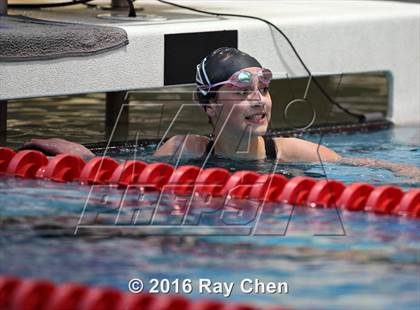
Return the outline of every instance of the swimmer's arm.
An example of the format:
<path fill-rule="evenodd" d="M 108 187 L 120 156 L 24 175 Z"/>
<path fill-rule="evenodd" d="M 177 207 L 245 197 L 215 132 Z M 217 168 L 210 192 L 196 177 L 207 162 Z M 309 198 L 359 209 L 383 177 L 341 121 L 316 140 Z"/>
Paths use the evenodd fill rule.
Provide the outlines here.
<path fill-rule="evenodd" d="M 394 174 L 402 176 L 408 176 L 416 181 L 420 181 L 420 169 L 414 166 L 399 164 L 381 160 L 362 158 L 344 158 L 342 157 L 332 150 L 324 146 L 320 146 L 319 151 L 321 158 L 323 162 L 336 162 L 356 166 L 363 166 L 386 169 L 392 171 Z M 302 161 L 311 162 L 319 162 L 319 158 L 317 152 L 318 144 L 295 138 L 275 138 L 277 150 L 281 150 L 278 153 L 278 160 L 294 162 Z"/>
<path fill-rule="evenodd" d="M 332 150 L 324 146 L 313 143 L 312 142 L 296 138 L 274 138 L 277 150 L 277 159 L 282 161 L 291 162 L 319 162 L 319 157 L 320 156 L 322 161 L 329 162 L 336 162 L 341 160 L 343 158 L 341 156 Z M 319 156 L 318 155 L 318 146 L 319 148 Z"/>
<path fill-rule="evenodd" d="M 181 136 L 174 136 L 169 139 L 154 152 L 153 156 L 171 156 L 175 154 L 176 154 L 177 150 L 181 148 L 183 142 L 181 138 Z"/>
<path fill-rule="evenodd" d="M 365 166 L 369 167 L 386 169 L 392 171 L 394 174 L 402 176 L 408 176 L 416 181 L 420 181 L 420 170 L 418 167 L 409 165 L 401 164 L 390 162 L 384 160 L 380 160 L 365 158 L 353 158 L 349 157 L 347 158 L 342 158 L 339 163 L 342 163 L 357 166 Z"/>
<path fill-rule="evenodd" d="M 176 135 L 167 140 L 158 150 L 156 150 L 153 156 L 170 156 L 179 155 L 181 152 L 183 157 L 193 158 L 202 156 L 205 150 L 205 146 L 208 140 L 207 138 L 195 135 Z"/>
<path fill-rule="evenodd" d="M 23 146 L 25 149 L 29 149 L 33 148 L 53 155 L 60 154 L 66 154 L 78 156 L 85 160 L 89 160 L 95 156 L 91 151 L 82 145 L 77 143 L 62 139 L 58 138 L 52 138 L 50 139 L 32 139 L 24 144 Z"/>

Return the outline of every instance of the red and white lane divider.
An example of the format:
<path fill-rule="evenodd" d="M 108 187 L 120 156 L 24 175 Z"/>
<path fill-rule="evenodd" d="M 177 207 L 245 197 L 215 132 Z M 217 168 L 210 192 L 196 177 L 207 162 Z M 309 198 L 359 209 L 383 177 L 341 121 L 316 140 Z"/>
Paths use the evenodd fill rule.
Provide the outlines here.
<path fill-rule="evenodd" d="M 185 195 L 193 192 L 209 194 L 215 196 L 228 196 L 241 199 L 253 199 L 261 201 L 285 203 L 299 206 L 332 208 L 336 207 L 351 211 L 362 211 L 420 219 L 420 188 L 412 189 L 406 192 L 396 186 L 386 185 L 375 187 L 367 183 L 358 182 L 346 186 L 342 182 L 334 180 L 318 180 L 308 177 L 295 177 L 289 180 L 280 174 L 261 174 L 251 171 L 240 171 L 232 173 L 222 168 L 201 169 L 195 166 L 181 166 L 176 168 L 166 163 L 153 163 L 149 164 L 139 161 L 130 160 L 120 163 L 110 157 L 96 157 L 85 163 L 81 158 L 71 155 L 61 154 L 49 159 L 42 152 L 27 150 L 16 152 L 9 148 L 0 148 L 0 174 L 28 178 L 36 178 L 60 182 L 77 182 L 88 185 L 99 184 L 107 184 L 124 187 L 129 186 L 134 186 L 159 190 L 171 190 L 174 194 Z"/>
<path fill-rule="evenodd" d="M 251 306 L 242 304 L 224 303 L 218 301 L 208 300 L 204 300 L 192 301 L 184 297 L 175 295 L 165 295 L 145 293 L 134 294 L 122 292 L 113 288 L 105 287 L 90 287 L 85 285 L 74 283 L 68 283 L 57 285 L 47 280 L 37 279 L 22 279 L 10 276 L 0 276 L 0 310 L 116 310 L 230 310 L 253 310 L 262 309 Z M 276 307 L 269 310 L 286 310 L 286 308 L 280 307 Z"/>

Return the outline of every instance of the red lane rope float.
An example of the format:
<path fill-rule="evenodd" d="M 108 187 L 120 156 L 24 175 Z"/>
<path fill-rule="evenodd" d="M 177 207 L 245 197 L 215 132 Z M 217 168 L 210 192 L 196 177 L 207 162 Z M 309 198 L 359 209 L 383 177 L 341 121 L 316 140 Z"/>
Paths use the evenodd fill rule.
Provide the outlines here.
<path fill-rule="evenodd" d="M 420 216 L 419 211 L 420 213 L 420 189 L 413 189 L 405 193 L 398 206 L 394 209 L 394 213 L 398 215 L 404 216 L 408 216 L 411 214 L 415 217 L 419 218 Z"/>
<path fill-rule="evenodd" d="M 313 206 L 334 207 L 338 199 L 344 190 L 345 186 L 342 182 L 333 180 L 321 180 L 316 183 L 311 189 L 308 196 L 307 201 L 308 206 Z"/>
<path fill-rule="evenodd" d="M 313 186 L 315 185 L 316 181 L 315 179 L 308 177 L 303 177 L 299 176 L 293 178 L 289 181 L 287 183 L 284 187 L 279 199 L 283 202 L 294 205 L 304 205 L 309 194 Z"/>
<path fill-rule="evenodd" d="M 10 309 L 12 305 L 11 306 L 12 297 L 18 286 L 21 282 L 20 278 L 8 276 L 10 277 L 8 277 L 2 276 L 4 277 L 0 277 L 0 309 Z"/>
<path fill-rule="evenodd" d="M 220 302 L 211 300 L 199 300 L 201 301 L 197 301 L 193 304 L 198 308 L 196 309 L 209 310 L 220 310 L 223 308 L 224 304 Z"/>
<path fill-rule="evenodd" d="M 164 163 L 153 163 L 146 166 L 138 178 L 135 184 L 138 184 L 147 188 L 154 188 L 160 190 L 163 186 L 167 184 L 174 170 L 174 167 L 168 164 Z"/>
<path fill-rule="evenodd" d="M 118 166 L 114 171 L 110 179 L 109 178 L 109 183 L 113 184 L 117 184 L 121 186 L 127 186 L 135 182 L 143 171 L 147 165 L 147 164 L 141 161 L 128 160 Z"/>
<path fill-rule="evenodd" d="M 80 284 L 72 283 L 67 283 L 56 285 L 47 280 L 37 279 L 21 279 L 16 277 L 6 276 L 0 276 L 0 310 L 71 310 L 75 309 L 80 310 L 136 310 L 140 309 L 147 310 L 256 310 L 262 308 L 256 308 L 252 306 L 241 304 L 226 304 L 218 301 L 206 300 L 193 301 L 183 296 L 177 295 L 168 295 L 152 294 L 143 292 L 138 294 L 129 293 L 125 293 L 113 288 L 105 287 L 91 287 Z M 275 307 L 276 310 L 287 309 Z"/>
<path fill-rule="evenodd" d="M 226 169 L 220 168 L 207 168 L 209 169 L 202 170 L 198 176 L 196 180 L 196 191 L 200 193 L 205 193 L 209 194 L 213 196 L 221 196 L 224 189 L 224 186 L 230 177 L 230 173 Z"/>
<path fill-rule="evenodd" d="M 251 190 L 253 185 L 259 177 L 259 174 L 252 171 L 238 171 L 231 175 L 225 184 L 221 193 L 223 195 L 227 194 L 231 197 L 238 198 L 246 198 Z"/>
<path fill-rule="evenodd" d="M 68 283 L 56 287 L 55 291 L 50 297 L 48 301 L 44 307 L 44 310 L 66 309 L 70 310 L 71 309 L 77 309 L 79 303 L 83 296 L 88 292 L 89 288 L 86 286 L 80 284 Z"/>
<path fill-rule="evenodd" d="M 48 164 L 48 159 L 42 152 L 28 150 L 24 150 L 16 153 L 16 154 L 10 161 L 6 172 L 10 174 L 24 178 L 34 178 L 38 170 Z"/>
<path fill-rule="evenodd" d="M 13 150 L 9 148 L 0 147 L 0 173 L 2 173 L 6 171 L 9 164 L 12 158 L 15 156 L 16 152 Z"/>
<path fill-rule="evenodd" d="M 95 157 L 86 164 L 83 169 L 80 176 L 79 180 L 81 184 L 107 184 L 111 177 L 113 173 L 119 165 L 118 162 L 111 158 L 107 157 Z"/>
<path fill-rule="evenodd" d="M 411 217 L 416 218 L 420 218 L 420 204 L 417 204 L 413 209 L 411 213 L 410 214 Z"/>
<path fill-rule="evenodd" d="M 182 166 L 176 169 L 172 174 L 169 180 L 167 185 L 169 185 L 168 189 L 172 192 L 178 195 L 184 195 L 188 194 L 192 192 L 198 176 L 201 170 L 201 169 L 195 166 L 187 165 L 186 166 Z"/>
<path fill-rule="evenodd" d="M 159 309 L 163 310 L 180 309 L 191 309 L 191 305 L 192 303 L 187 299 L 181 296 L 162 296 L 162 297 L 154 299 L 149 306 L 149 309 Z"/>
<path fill-rule="evenodd" d="M 77 309 L 91 310 L 102 309 L 115 309 L 121 301 L 124 295 L 119 291 L 115 289 L 111 288 L 98 288 L 94 287 L 88 289 L 86 293 L 82 295 L 82 298 L 77 306 Z"/>
<path fill-rule="evenodd" d="M 121 186 L 131 186 L 162 191 L 167 191 L 180 195 L 185 195 L 192 192 L 216 196 L 228 196 L 229 198 L 254 199 L 267 202 L 279 202 L 302 206 L 331 208 L 336 207 L 350 211 L 364 211 L 379 214 L 395 215 L 413 218 L 420 218 L 420 189 L 414 189 L 404 192 L 399 187 L 386 185 L 375 187 L 367 183 L 358 182 L 345 186 L 342 182 L 334 180 L 318 180 L 308 177 L 295 177 L 289 180 L 283 176 L 275 174 L 267 174 L 261 175 L 252 171 L 239 171 L 232 174 L 224 168 L 211 168 L 203 169 L 193 166 L 183 166 L 176 168 L 166 163 L 157 163 L 147 164 L 143 162 L 130 160 L 120 164 L 112 158 L 104 157 L 95 157 L 85 164 L 83 160 L 76 156 L 61 154 L 49 159 L 41 152 L 28 150 L 20 151 L 16 153 L 11 148 L 0 148 L 0 173 L 27 178 L 38 178 L 61 182 L 77 181 L 83 184 L 105 184 Z"/>
<path fill-rule="evenodd" d="M 151 309 L 151 306 L 153 302 L 156 298 L 160 298 L 156 295 L 148 294 L 141 293 L 143 294 L 134 294 L 128 293 L 126 294 L 125 294 L 120 303 L 116 308 L 116 310 L 130 310 L 147 309 Z"/>
<path fill-rule="evenodd" d="M 282 191 L 285 185 L 288 181 L 288 179 L 282 175 L 276 174 L 268 174 L 264 175 L 261 175 L 255 182 L 249 194 L 249 198 L 261 200 L 269 202 L 275 202 L 279 200 Z"/>
<path fill-rule="evenodd" d="M 86 163 L 79 157 L 71 155 L 61 154 L 54 157 L 50 160 L 46 166 L 39 168 L 36 174 L 36 178 L 42 178 L 47 179 L 58 182 L 70 182 L 75 180 L 79 180 L 82 170 Z"/>
<path fill-rule="evenodd" d="M 376 213 L 387 214 L 391 214 L 397 206 L 401 200 L 404 193 L 401 189 L 395 186 L 388 186 L 380 186 L 374 189 L 370 194 L 365 207 L 365 211 L 372 211 Z"/>
<path fill-rule="evenodd" d="M 55 289 L 54 285 L 50 282 L 46 280 L 27 280 L 23 281 L 17 286 L 15 291 L 11 297 L 11 303 L 10 305 L 12 309 L 22 310 L 37 309 L 42 309 L 47 302 L 50 297 L 53 293 Z"/>
<path fill-rule="evenodd" d="M 362 211 L 370 194 L 374 190 L 374 186 L 367 183 L 353 183 L 344 189 L 338 201 L 338 206 L 344 209 L 351 211 Z"/>

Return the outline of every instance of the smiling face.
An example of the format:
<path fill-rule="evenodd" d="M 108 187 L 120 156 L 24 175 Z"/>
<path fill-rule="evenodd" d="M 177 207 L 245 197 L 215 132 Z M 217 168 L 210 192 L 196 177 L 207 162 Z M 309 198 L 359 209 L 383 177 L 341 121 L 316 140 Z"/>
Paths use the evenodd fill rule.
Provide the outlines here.
<path fill-rule="evenodd" d="M 258 80 L 257 74 L 262 68 L 254 67 L 242 69 L 252 73 L 254 78 L 250 86 L 242 88 L 229 84 L 225 84 L 218 90 L 217 101 L 213 101 L 214 105 L 206 111 L 211 118 L 217 132 L 221 130 L 224 123 L 227 122 L 222 132 L 239 136 L 250 131 L 252 136 L 260 136 L 265 134 L 268 128 L 268 124 L 271 117 L 271 113 L 272 103 L 270 94 L 267 86 Z"/>

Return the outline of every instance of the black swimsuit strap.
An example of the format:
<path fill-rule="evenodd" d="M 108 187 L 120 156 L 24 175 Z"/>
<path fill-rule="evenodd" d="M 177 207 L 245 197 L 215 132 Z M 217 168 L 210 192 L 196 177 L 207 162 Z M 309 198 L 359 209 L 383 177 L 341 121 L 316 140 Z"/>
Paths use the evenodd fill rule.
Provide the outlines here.
<path fill-rule="evenodd" d="M 207 142 L 206 150 L 204 155 L 208 155 L 211 152 L 212 155 L 215 155 L 215 151 L 214 148 L 212 149 L 214 142 L 212 139 L 209 139 L 208 144 Z"/>
<path fill-rule="evenodd" d="M 272 137 L 270 137 L 264 136 L 266 154 L 266 158 L 269 159 L 275 159 L 277 158 L 277 154 L 274 141 Z M 214 142 L 212 139 L 209 139 L 209 140 L 206 147 L 205 155 L 208 155 L 210 152 L 211 150 L 211 154 L 214 155 L 215 153 L 214 147 L 213 149 L 212 149 Z"/>
<path fill-rule="evenodd" d="M 269 159 L 275 159 L 277 158 L 277 154 L 275 145 L 274 141 L 272 137 L 263 136 L 265 142 L 266 158 Z"/>

